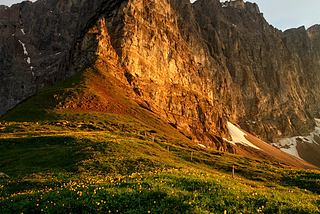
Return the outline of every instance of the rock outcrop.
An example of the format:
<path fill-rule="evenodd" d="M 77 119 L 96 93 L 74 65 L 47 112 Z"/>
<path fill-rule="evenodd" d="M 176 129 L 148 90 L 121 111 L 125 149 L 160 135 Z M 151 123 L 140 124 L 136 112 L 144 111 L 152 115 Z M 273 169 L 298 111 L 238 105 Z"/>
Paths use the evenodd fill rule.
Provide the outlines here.
<path fill-rule="evenodd" d="M 267 23 L 256 4 L 245 3 L 241 0 L 222 3 L 218 0 L 199 0 L 193 4 L 186 0 L 64 0 L 47 0 L 34 3 L 26 2 L 9 7 L 0 7 L 0 46 L 1 50 L 0 67 L 0 115 L 4 113 L 25 98 L 40 90 L 56 83 L 80 70 L 84 66 L 94 61 L 124 83 L 135 94 L 134 99 L 143 106 L 155 112 L 196 142 L 224 151 L 236 152 L 234 147 L 226 142 L 223 138 L 230 139 L 227 127 L 227 121 L 240 124 L 242 128 L 270 142 L 281 136 L 302 135 L 311 131 L 315 124 L 313 118 L 320 117 L 320 59 L 320 26 L 315 26 L 307 30 L 300 28 L 281 32 Z M 120 69 L 107 69 L 113 66 Z"/>

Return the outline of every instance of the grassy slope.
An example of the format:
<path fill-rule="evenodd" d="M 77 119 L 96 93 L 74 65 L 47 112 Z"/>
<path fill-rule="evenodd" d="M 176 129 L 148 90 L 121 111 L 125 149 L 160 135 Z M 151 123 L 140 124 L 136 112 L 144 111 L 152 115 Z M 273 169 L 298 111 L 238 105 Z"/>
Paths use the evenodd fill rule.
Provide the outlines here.
<path fill-rule="evenodd" d="M 242 213 L 319 213 L 320 199 L 320 173 L 316 171 L 305 171 L 293 169 L 276 163 L 229 154 L 222 155 L 217 151 L 206 149 L 194 144 L 151 112 L 140 107 L 129 99 L 122 86 L 106 74 L 92 68 L 88 68 L 62 83 L 39 93 L 23 103 L 1 119 L 0 130 L 0 171 L 10 175 L 10 179 L 0 179 L 0 207 L 1 213 L 164 213 Z M 235 165 L 235 178 L 231 176 L 231 165 Z M 194 151 L 192 162 L 190 155 Z"/>

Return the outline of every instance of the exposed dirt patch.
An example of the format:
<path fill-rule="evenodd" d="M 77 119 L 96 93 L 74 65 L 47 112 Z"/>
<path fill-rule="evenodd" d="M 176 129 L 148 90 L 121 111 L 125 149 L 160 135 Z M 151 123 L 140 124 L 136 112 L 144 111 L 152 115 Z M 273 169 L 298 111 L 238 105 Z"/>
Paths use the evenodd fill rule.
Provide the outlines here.
<path fill-rule="evenodd" d="M 308 162 L 320 167 L 320 161 L 319 157 L 320 151 L 320 146 L 314 143 L 302 142 L 298 142 L 297 145 L 297 150 L 299 154 L 300 157 Z"/>

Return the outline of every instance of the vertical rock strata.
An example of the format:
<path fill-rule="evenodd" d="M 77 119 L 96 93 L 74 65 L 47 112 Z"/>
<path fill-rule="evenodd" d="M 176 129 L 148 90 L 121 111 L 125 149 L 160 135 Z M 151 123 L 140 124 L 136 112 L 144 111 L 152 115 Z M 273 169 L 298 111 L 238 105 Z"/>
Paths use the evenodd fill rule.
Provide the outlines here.
<path fill-rule="evenodd" d="M 90 19 L 98 9 L 101 3 L 96 0 L 87 1 L 75 0 L 57 1 L 59 0 L 41 0 L 34 3 L 26 1 L 20 4 L 16 4 L 11 7 L 1 6 L 0 9 L 0 116 L 27 97 L 64 79 L 72 74 L 67 69 L 71 50 Z"/>
<path fill-rule="evenodd" d="M 277 136 L 289 136 L 294 133 L 307 134 L 315 125 L 313 118 L 319 116 L 320 103 L 319 90 L 320 81 L 319 58 L 319 27 L 314 27 L 306 31 L 303 27 L 282 32 L 276 29 L 267 23 L 260 12 L 258 6 L 249 2 L 245 3 L 241 0 L 221 3 L 217 0 L 201 0 L 194 4 L 195 17 L 201 29 L 201 36 L 206 40 L 212 57 L 219 60 L 226 65 L 233 80 L 241 89 L 242 99 L 244 106 L 245 114 L 238 117 L 238 121 L 242 128 L 272 142 Z"/>
<path fill-rule="evenodd" d="M 112 67 L 118 69 L 109 69 L 112 74 L 128 86 L 135 95 L 137 102 L 155 112 L 193 140 L 220 150 L 235 152 L 234 148 L 221 138 L 228 138 L 227 121 L 240 124 L 242 128 L 270 141 L 280 136 L 301 135 L 313 129 L 314 125 L 313 117 L 320 117 L 320 77 L 320 27 L 315 26 L 307 30 L 300 28 L 282 32 L 272 27 L 265 21 L 256 4 L 245 3 L 241 0 L 223 3 L 218 0 L 199 0 L 193 4 L 186 0 L 51 0 L 33 3 L 27 2 L 9 7 L 0 6 L 0 88 L 0 115 L 4 113 L 25 98 L 44 88 L 52 85 L 73 74 L 90 62 L 94 62 L 104 69 Z"/>
<path fill-rule="evenodd" d="M 174 4 L 169 1 L 158 0 L 150 1 L 143 1 L 131 0 L 122 4 L 120 9 L 113 16 L 103 13 L 85 36 L 82 43 L 78 45 L 78 49 L 75 54 L 78 61 L 88 55 L 88 42 L 94 44 L 94 37 L 98 40 L 97 44 L 98 65 L 105 61 L 109 64 L 117 64 L 121 66 L 120 70 L 125 78 L 121 74 L 113 73 L 120 79 L 126 82 L 135 94 L 142 98 L 144 106 L 155 112 L 196 142 L 200 142 L 217 149 L 234 152 L 233 147 L 223 142 L 222 137 L 228 137 L 226 125 L 227 119 L 236 121 L 237 112 L 242 110 L 240 95 L 240 90 L 234 85 L 226 67 L 222 66 L 209 55 L 205 45 L 202 41 L 198 31 L 184 23 L 179 23 L 184 18 L 175 12 Z M 188 11 L 192 16 L 192 8 L 189 2 L 185 0 L 186 11 L 182 11 L 183 16 Z M 192 18 L 193 26 L 198 26 Z M 114 56 L 111 63 L 110 56 Z M 80 64 L 76 60 L 75 64 Z"/>

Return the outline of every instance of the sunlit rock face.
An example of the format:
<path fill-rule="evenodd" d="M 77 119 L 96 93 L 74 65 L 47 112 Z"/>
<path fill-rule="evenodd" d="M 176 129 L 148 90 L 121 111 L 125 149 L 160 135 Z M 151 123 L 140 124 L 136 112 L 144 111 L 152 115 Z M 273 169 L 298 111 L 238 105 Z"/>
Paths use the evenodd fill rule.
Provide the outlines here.
<path fill-rule="evenodd" d="M 295 29 L 284 32 L 276 30 L 265 21 L 256 4 L 240 1 L 221 3 L 217 0 L 199 0 L 193 4 L 186 0 L 96 0 L 48 1 L 26 2 L 10 8 L 0 7 L 0 48 L 2 55 L 0 61 L 0 115 L 8 110 L 27 97 L 42 89 L 52 85 L 79 71 L 82 67 L 94 62 L 123 82 L 132 93 L 132 99 L 159 115 L 196 142 L 224 151 L 236 152 L 235 147 L 222 139 L 231 139 L 227 127 L 227 121 L 240 124 L 242 128 L 270 141 L 278 137 L 306 133 L 314 128 L 313 118 L 320 117 L 319 78 L 320 29 L 316 26 L 309 29 Z"/>
<path fill-rule="evenodd" d="M 234 83 L 226 67 L 211 57 L 205 43 L 201 38 L 192 11 L 192 7 L 188 1 L 171 2 L 159 0 L 153 1 L 130 1 L 123 3 L 113 15 L 102 13 L 82 41 L 91 41 L 90 44 L 97 44 L 97 50 L 98 60 L 121 66 L 120 73 L 113 74 L 126 83 L 142 101 L 141 105 L 155 112 L 193 140 L 220 150 L 234 152 L 234 148 L 223 141 L 221 137 L 228 137 L 228 132 L 226 126 L 228 119 L 236 122 L 236 118 L 243 110 L 240 91 Z M 77 61 L 88 55 L 86 42 L 78 45 Z M 181 7 L 186 9 L 174 9 Z M 112 62 L 109 60 L 112 55 Z M 99 42 L 94 42 L 95 38 Z"/>

